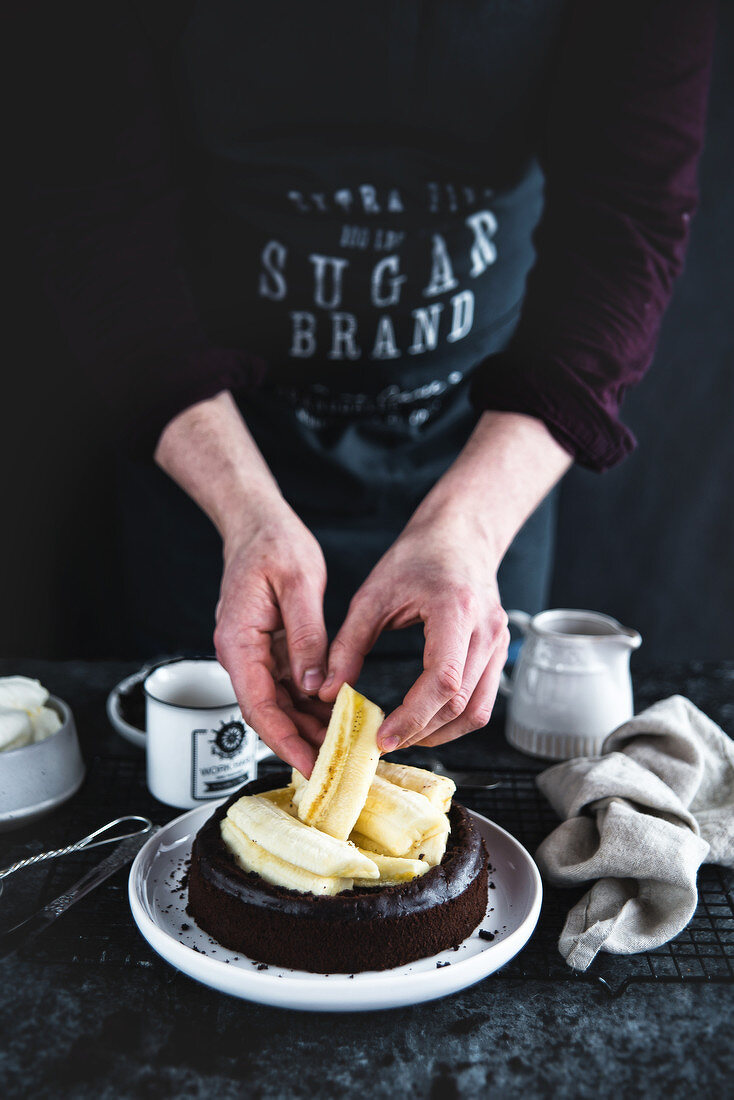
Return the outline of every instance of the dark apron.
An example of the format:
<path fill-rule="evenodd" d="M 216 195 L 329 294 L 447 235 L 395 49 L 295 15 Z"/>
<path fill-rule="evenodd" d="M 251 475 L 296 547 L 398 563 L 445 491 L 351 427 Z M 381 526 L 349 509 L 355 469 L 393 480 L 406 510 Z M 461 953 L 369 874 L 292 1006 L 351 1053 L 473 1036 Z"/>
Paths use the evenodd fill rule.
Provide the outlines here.
<path fill-rule="evenodd" d="M 213 342 L 259 353 L 269 362 L 267 386 L 256 395 L 235 394 L 249 427 L 288 501 L 318 538 L 328 563 L 327 622 L 332 632 L 339 626 L 350 597 L 460 450 L 476 422 L 466 394 L 473 369 L 507 344 L 519 314 L 527 275 L 533 261 L 532 232 L 542 210 L 542 178 L 534 159 L 546 93 L 545 83 L 564 8 L 564 0 L 459 0 L 449 5 L 416 0 L 353 5 L 334 0 L 312 5 L 275 0 L 267 5 L 199 0 L 178 43 L 178 98 L 190 145 L 193 185 L 185 223 L 187 269 L 198 305 Z M 217 537 L 190 502 L 153 470 L 127 467 L 122 490 L 130 601 L 138 644 L 145 649 L 201 649 L 209 644 L 222 557 Z M 507 554 L 500 576 L 504 604 L 536 611 L 546 602 L 554 503 L 545 503 Z"/>

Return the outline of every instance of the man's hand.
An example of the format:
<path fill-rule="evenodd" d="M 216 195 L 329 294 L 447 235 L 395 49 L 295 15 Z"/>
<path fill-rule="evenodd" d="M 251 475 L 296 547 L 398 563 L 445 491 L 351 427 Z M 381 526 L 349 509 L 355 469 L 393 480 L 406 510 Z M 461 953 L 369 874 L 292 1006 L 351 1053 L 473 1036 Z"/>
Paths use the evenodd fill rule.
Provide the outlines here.
<path fill-rule="evenodd" d="M 411 523 L 377 565 L 353 599 L 346 619 L 331 647 L 327 679 L 320 698 L 331 701 L 342 682 L 356 683 L 364 658 L 384 629 L 399 629 L 422 621 L 425 635 L 424 670 L 399 707 L 384 721 L 378 738 L 385 752 L 419 742 L 427 746 L 445 743 L 489 722 L 508 645 L 507 615 L 502 609 L 494 576 L 496 568 L 491 547 L 467 518 L 451 513 L 433 516 L 431 521 Z"/>
<path fill-rule="evenodd" d="M 224 570 L 216 618 L 215 645 L 218 658 L 229 673 L 244 717 L 278 756 L 308 776 L 316 756 L 315 746 L 322 741 L 330 707 L 308 697 L 316 694 L 323 681 L 327 644 L 322 608 L 327 569 L 318 543 L 285 501 L 229 393 L 224 393 L 187 409 L 168 424 L 158 444 L 155 457 L 159 465 L 198 503 L 219 530 L 224 543 Z"/>
<path fill-rule="evenodd" d="M 245 719 L 279 757 L 309 776 L 325 729 L 329 708 L 308 699 L 319 690 L 324 678 L 327 638 L 323 617 L 323 596 L 326 580 L 326 566 L 318 543 L 295 515 L 284 505 L 282 512 L 256 521 L 247 536 L 224 544 L 225 562 L 214 639 L 217 657 L 230 676 Z"/>
<path fill-rule="evenodd" d="M 348 615 L 329 651 L 329 671 L 319 698 L 331 703 L 343 681 L 356 682 L 364 659 L 382 631 L 423 622 L 425 635 L 424 670 L 399 707 L 382 724 L 378 740 L 384 752 L 417 743 L 429 746 L 444 743 L 485 725 L 490 718 L 509 639 L 506 614 L 502 610 L 495 577 L 502 557 L 518 529 L 572 462 L 540 421 L 518 414 L 484 413 L 462 453 L 421 504 L 405 530 L 372 571 L 351 602 Z"/>

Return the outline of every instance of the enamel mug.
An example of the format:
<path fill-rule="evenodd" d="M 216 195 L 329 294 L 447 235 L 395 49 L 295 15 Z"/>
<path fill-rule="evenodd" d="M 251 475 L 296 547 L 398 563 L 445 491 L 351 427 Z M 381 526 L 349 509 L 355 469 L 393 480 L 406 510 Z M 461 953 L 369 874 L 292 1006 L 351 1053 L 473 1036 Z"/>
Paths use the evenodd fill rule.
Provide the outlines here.
<path fill-rule="evenodd" d="M 214 658 L 171 660 L 153 669 L 145 679 L 147 746 L 147 784 L 152 794 L 162 802 L 180 808 L 190 808 L 207 801 L 227 796 L 256 776 L 256 756 L 257 734 L 243 719 L 228 673 Z"/>
<path fill-rule="evenodd" d="M 598 755 L 606 736 L 634 714 L 630 664 L 631 652 L 641 644 L 640 634 L 606 615 L 586 610 L 557 609 L 545 611 L 533 617 L 521 611 L 508 611 L 509 622 L 522 632 L 524 640 L 510 679 L 503 671 L 499 691 L 508 697 L 506 736 L 509 743 L 524 753 L 549 759 L 566 759 L 581 755 Z"/>

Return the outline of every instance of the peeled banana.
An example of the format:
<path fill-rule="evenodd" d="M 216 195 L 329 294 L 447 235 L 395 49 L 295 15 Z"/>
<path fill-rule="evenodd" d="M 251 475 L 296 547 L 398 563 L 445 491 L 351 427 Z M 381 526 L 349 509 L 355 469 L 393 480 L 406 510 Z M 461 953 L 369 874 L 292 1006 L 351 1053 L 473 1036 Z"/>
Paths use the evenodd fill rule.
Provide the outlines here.
<path fill-rule="evenodd" d="M 447 813 L 451 805 L 452 798 L 456 790 L 455 783 L 447 777 L 435 774 L 425 769 L 380 760 L 377 767 L 377 775 L 405 789 L 411 790 L 423 795 L 439 810 L 443 813 Z"/>
<path fill-rule="evenodd" d="M 380 873 L 375 861 L 351 844 L 308 826 L 291 816 L 274 802 L 258 795 L 242 797 L 229 808 L 226 816 L 248 839 L 279 859 L 313 874 L 329 878 L 353 878 L 378 879 Z"/>
<path fill-rule="evenodd" d="M 389 855 L 384 848 L 376 841 L 355 830 L 354 829 L 350 835 L 349 839 L 355 846 L 369 854 L 371 859 L 374 854 L 384 855 Z"/>
<path fill-rule="evenodd" d="M 408 882 L 442 861 L 449 833 L 448 811 L 455 788 L 452 781 L 422 769 L 380 761 L 376 737 L 384 716 L 378 707 L 345 683 L 338 693 L 327 732 L 309 781 L 294 769 L 290 786 L 243 797 L 231 806 L 221 825 L 222 837 L 242 868 L 258 873 L 268 882 L 302 892 L 331 895 L 352 889 L 353 885 L 378 887 Z"/>
<path fill-rule="evenodd" d="M 321 747 L 311 776 L 298 794 L 298 815 L 302 822 L 341 840 L 348 838 L 363 807 L 376 771 L 380 753 L 375 737 L 385 716 L 378 707 L 345 683 L 338 692 L 324 742 Z"/>
<path fill-rule="evenodd" d="M 373 880 L 365 879 L 354 876 L 354 886 L 361 886 L 380 887 L 390 885 L 398 885 L 424 874 L 430 869 L 428 863 L 421 860 L 390 856 L 363 850 L 363 854 L 372 859 L 379 869 L 379 880 Z"/>
<path fill-rule="evenodd" d="M 423 837 L 412 845 L 407 854 L 409 857 L 426 862 L 431 867 L 440 864 L 445 853 L 450 829 L 448 818 L 445 818 L 445 825 L 442 831 L 436 833 L 429 837 Z"/>
<path fill-rule="evenodd" d="M 292 817 L 297 818 L 297 808 L 294 802 L 294 798 L 295 792 L 293 786 L 290 786 L 261 792 L 260 797 L 264 798 L 286 812 Z"/>
<path fill-rule="evenodd" d="M 388 780 L 376 775 L 372 782 L 363 807 L 355 823 L 356 831 L 377 842 L 387 854 L 405 857 L 414 844 L 444 831 L 447 824 L 446 816 L 436 809 L 424 795 L 398 787 Z"/>
<path fill-rule="evenodd" d="M 313 873 L 279 858 L 250 839 L 237 827 L 229 817 L 224 817 L 220 826 L 222 838 L 238 863 L 245 871 L 254 872 L 269 883 L 300 892 L 321 895 L 334 895 L 353 888 L 353 879 L 329 877 Z"/>
<path fill-rule="evenodd" d="M 294 768 L 292 771 L 291 785 L 293 789 L 293 802 L 297 808 L 300 803 L 301 799 L 305 791 L 308 781 L 303 775 Z"/>
<path fill-rule="evenodd" d="M 440 864 L 445 853 L 450 832 L 450 825 L 446 816 L 442 830 L 429 837 L 422 837 L 413 843 L 403 857 L 395 857 L 418 861 L 430 867 Z M 378 857 L 388 855 L 383 846 L 375 840 L 365 836 L 357 831 L 353 831 L 349 839 L 361 850 L 367 854 L 379 864 Z"/>

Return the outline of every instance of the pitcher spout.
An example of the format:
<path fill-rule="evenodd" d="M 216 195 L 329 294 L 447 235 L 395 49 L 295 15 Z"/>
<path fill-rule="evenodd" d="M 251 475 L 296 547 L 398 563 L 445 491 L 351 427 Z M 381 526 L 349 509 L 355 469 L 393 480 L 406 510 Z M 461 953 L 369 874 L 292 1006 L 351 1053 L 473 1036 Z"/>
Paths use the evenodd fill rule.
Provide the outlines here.
<path fill-rule="evenodd" d="M 610 640 L 618 642 L 630 650 L 634 650 L 640 647 L 642 640 L 640 633 L 632 628 L 626 627 L 620 625 L 619 633 L 611 637 Z"/>

